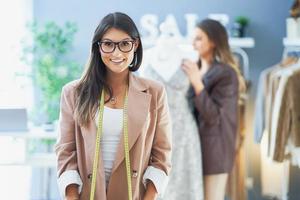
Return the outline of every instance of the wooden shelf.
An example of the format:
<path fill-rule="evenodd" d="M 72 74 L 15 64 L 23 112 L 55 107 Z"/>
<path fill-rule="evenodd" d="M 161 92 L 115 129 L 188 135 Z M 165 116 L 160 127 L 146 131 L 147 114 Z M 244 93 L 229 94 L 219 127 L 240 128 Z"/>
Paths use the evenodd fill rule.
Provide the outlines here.
<path fill-rule="evenodd" d="M 283 38 L 283 45 L 286 47 L 300 47 L 300 38 L 291 39 L 289 38 Z"/>

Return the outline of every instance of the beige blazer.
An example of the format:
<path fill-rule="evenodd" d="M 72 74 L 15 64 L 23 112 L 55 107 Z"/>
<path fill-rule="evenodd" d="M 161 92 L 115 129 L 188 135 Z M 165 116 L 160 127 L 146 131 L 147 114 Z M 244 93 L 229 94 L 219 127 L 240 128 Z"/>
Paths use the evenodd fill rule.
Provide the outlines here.
<path fill-rule="evenodd" d="M 171 165 L 171 124 L 165 89 L 162 85 L 156 82 L 138 77 L 130 73 L 129 78 L 128 105 L 128 125 L 130 156 L 130 160 L 132 173 L 131 182 L 132 180 L 133 200 L 142 199 L 145 189 L 142 180 L 143 174 L 149 165 L 162 170 L 169 176 Z M 57 163 L 58 177 L 64 172 L 68 170 L 77 170 L 83 183 L 82 191 L 80 195 L 80 200 L 88 200 L 90 192 L 92 168 L 95 148 L 96 128 L 95 120 L 91 119 L 87 127 L 82 127 L 74 119 L 74 90 L 79 81 L 73 81 L 63 87 L 61 99 L 61 107 L 59 124 L 60 126 L 60 137 L 56 145 Z M 122 137 L 119 144 L 108 187 L 105 187 L 105 179 L 103 162 L 100 155 L 99 170 L 97 174 L 95 200 L 114 200 L 127 199 L 128 195 L 126 174 L 124 158 L 124 138 Z"/>
<path fill-rule="evenodd" d="M 279 110 L 279 117 L 275 134 L 276 138 L 275 143 L 274 158 L 273 156 L 274 161 L 283 162 L 285 158 L 285 148 L 287 144 L 289 136 L 291 139 L 292 144 L 296 147 L 300 147 L 300 90 L 300 86 L 299 82 L 300 76 L 300 69 L 297 69 L 288 79 L 285 88 L 282 94 L 282 99 Z"/>

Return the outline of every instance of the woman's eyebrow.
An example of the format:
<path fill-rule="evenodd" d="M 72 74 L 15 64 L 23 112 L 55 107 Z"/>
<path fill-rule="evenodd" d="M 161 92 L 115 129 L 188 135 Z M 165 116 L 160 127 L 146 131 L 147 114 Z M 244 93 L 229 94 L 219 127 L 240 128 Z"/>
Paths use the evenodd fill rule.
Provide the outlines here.
<path fill-rule="evenodd" d="M 115 42 L 117 42 L 113 40 L 108 38 L 103 38 L 102 41 L 106 40 Z M 133 40 L 130 38 L 125 38 L 121 40 L 118 41 Z"/>

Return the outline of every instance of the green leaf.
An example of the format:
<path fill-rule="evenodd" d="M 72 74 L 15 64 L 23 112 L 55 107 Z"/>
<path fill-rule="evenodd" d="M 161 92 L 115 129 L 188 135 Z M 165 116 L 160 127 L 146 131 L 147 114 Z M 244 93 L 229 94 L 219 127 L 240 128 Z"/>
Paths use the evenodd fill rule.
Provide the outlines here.
<path fill-rule="evenodd" d="M 60 94 L 62 86 L 72 80 L 77 79 L 80 75 L 80 64 L 70 59 L 68 53 L 73 49 L 74 36 L 78 29 L 76 24 L 72 22 L 67 22 L 61 26 L 52 21 L 48 22 L 43 25 L 41 25 L 34 21 L 35 22 L 28 23 L 28 30 L 32 33 L 33 43 L 29 44 L 22 42 L 23 50 L 22 60 L 32 66 L 32 72 L 33 82 L 38 86 L 41 93 L 41 102 L 37 105 L 41 112 L 47 116 L 47 121 L 54 121 L 58 119 L 59 112 Z"/>

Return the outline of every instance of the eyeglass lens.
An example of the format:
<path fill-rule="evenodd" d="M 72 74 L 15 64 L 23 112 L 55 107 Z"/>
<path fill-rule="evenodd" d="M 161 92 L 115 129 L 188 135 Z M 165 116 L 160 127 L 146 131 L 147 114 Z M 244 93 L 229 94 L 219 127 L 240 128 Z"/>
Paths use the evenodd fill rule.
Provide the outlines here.
<path fill-rule="evenodd" d="M 124 40 L 125 41 L 115 42 L 111 41 L 107 40 L 108 41 L 102 41 L 98 43 L 100 43 L 100 47 L 103 52 L 108 53 L 112 53 L 115 49 L 117 45 L 119 49 L 119 50 L 125 53 L 129 52 L 131 51 L 133 47 L 134 41 Z"/>

